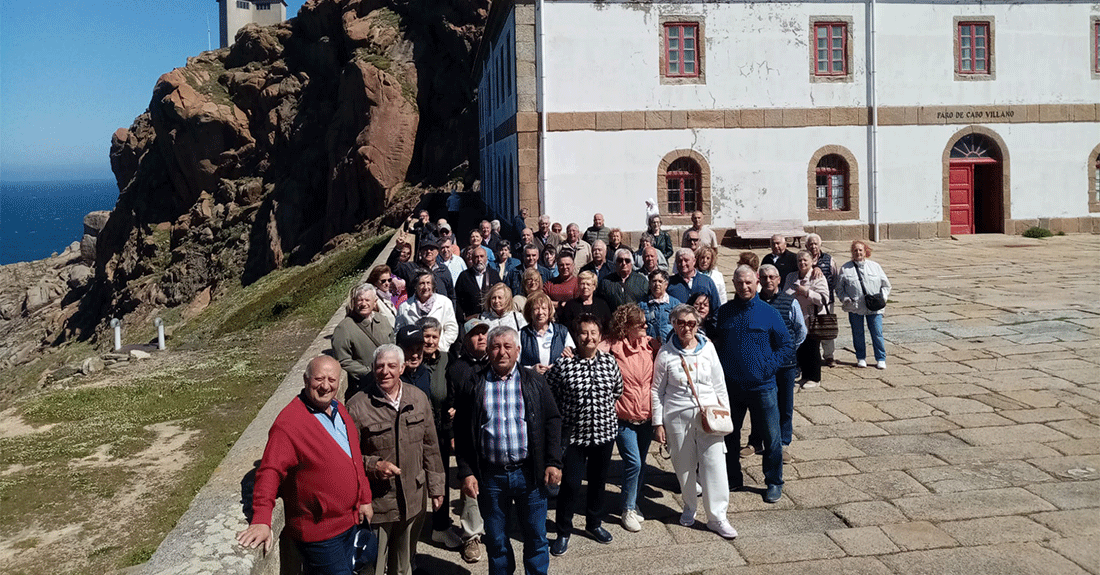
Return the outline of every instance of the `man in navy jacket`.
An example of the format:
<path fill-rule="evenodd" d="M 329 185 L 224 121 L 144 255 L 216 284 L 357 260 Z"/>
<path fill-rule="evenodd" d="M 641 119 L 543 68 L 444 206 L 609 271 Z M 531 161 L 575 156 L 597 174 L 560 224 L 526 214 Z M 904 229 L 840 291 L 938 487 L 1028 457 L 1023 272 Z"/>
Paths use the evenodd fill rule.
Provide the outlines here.
<path fill-rule="evenodd" d="M 777 394 L 776 372 L 794 353 L 794 345 L 785 323 L 776 309 L 757 296 L 758 277 L 751 267 L 742 264 L 734 272 L 735 297 L 719 308 L 716 317 L 716 345 L 726 378 L 735 430 L 726 438 L 734 443 L 734 448 L 727 447 L 727 466 L 731 489 L 741 488 L 742 476 L 739 456 L 740 430 L 746 410 L 750 412 L 754 422 L 761 422 L 760 438 L 763 444 L 763 470 L 767 489 L 763 500 L 772 504 L 781 498 L 782 474 L 782 451 Z"/>

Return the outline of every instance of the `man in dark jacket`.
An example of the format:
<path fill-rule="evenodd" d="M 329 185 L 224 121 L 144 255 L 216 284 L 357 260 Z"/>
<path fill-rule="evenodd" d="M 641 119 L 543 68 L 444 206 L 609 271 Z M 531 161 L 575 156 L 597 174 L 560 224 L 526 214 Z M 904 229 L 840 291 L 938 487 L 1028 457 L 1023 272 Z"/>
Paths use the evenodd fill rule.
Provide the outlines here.
<path fill-rule="evenodd" d="M 561 436 L 561 418 L 550 390 L 542 376 L 532 370 L 517 365 L 520 349 L 519 334 L 513 328 L 498 326 L 487 334 L 489 366 L 466 380 L 456 392 L 455 442 L 458 476 L 463 482 L 462 493 L 477 498 L 486 526 L 485 543 L 490 575 L 504 575 L 514 571 L 516 564 L 508 534 L 506 510 L 515 505 L 524 538 L 523 567 L 526 574 L 546 574 L 549 566 L 549 547 L 545 528 L 548 505 L 545 486 L 560 485 L 562 461 Z M 526 425 L 513 425 L 522 420 Z"/>
<path fill-rule="evenodd" d="M 752 413 L 752 421 L 761 423 L 760 438 L 763 444 L 763 469 L 767 490 L 763 499 L 770 504 L 778 501 L 781 496 L 782 478 L 782 449 L 775 373 L 794 353 L 795 348 L 787 328 L 778 311 L 757 296 L 758 277 L 751 267 L 742 264 L 734 272 L 735 297 L 719 308 L 716 317 L 716 347 L 726 377 L 735 429 L 727 438 L 734 443 L 734 448 L 727 447 L 727 467 L 731 489 L 741 488 L 742 475 L 739 457 L 740 430 L 746 410 Z"/>
<path fill-rule="evenodd" d="M 771 242 L 772 252 L 766 255 L 762 260 L 761 265 L 770 264 L 775 266 L 779 273 L 781 285 L 786 278 L 788 274 L 798 271 L 797 259 L 797 255 L 793 252 L 787 249 L 786 237 L 780 234 L 772 235 Z"/>
<path fill-rule="evenodd" d="M 609 274 L 600 282 L 597 294 L 606 301 L 612 312 L 620 306 L 629 303 L 637 303 L 641 301 L 647 296 L 649 289 L 647 278 L 634 270 L 634 262 L 629 250 L 621 249 L 614 254 L 613 266 L 614 272 Z"/>
<path fill-rule="evenodd" d="M 456 315 L 459 321 L 470 319 L 479 315 L 483 310 L 484 297 L 490 287 L 500 282 L 500 274 L 488 267 L 487 250 L 482 246 L 472 248 L 468 261 L 468 269 L 460 273 L 455 285 L 455 291 Z"/>
<path fill-rule="evenodd" d="M 392 274 L 406 281 L 406 286 L 415 286 L 417 274 L 422 270 L 431 272 L 435 278 L 435 288 L 436 292 L 454 302 L 455 296 L 454 283 L 448 266 L 438 261 L 439 245 L 433 240 L 427 240 L 420 245 L 417 254 L 416 261 L 405 262 L 397 265 Z"/>

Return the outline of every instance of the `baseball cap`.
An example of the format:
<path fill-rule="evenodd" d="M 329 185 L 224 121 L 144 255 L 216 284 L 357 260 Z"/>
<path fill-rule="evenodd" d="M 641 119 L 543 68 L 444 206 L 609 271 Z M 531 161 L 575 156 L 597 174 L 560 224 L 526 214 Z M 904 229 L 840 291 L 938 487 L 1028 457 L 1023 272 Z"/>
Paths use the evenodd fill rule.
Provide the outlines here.
<path fill-rule="evenodd" d="M 471 335 L 474 330 L 484 327 L 484 331 L 489 331 L 489 323 L 482 319 L 478 318 L 474 318 L 467 321 L 464 325 L 464 331 L 466 335 Z"/>
<path fill-rule="evenodd" d="M 405 348 L 413 347 L 417 345 L 423 345 L 424 341 L 422 332 L 416 325 L 405 325 L 397 330 L 396 338 L 396 342 L 400 347 Z"/>

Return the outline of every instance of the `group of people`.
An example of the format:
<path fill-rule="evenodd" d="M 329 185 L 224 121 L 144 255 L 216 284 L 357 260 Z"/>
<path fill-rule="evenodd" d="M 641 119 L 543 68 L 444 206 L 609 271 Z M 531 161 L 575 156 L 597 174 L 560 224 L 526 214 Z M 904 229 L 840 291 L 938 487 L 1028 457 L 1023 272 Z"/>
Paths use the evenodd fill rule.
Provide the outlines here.
<path fill-rule="evenodd" d="M 778 235 L 761 265 L 752 252 L 742 253 L 728 293 L 725 277 L 716 269 L 718 240 L 697 211 L 676 250 L 658 215 L 650 215 L 636 250 L 624 245 L 622 230 L 606 227 L 601 213 L 585 231 L 570 223 L 560 235 L 546 216 L 538 218 L 538 231 L 522 228 L 512 245 L 489 220 L 471 232 L 464 250 L 454 244 L 452 227 L 423 213 L 408 221 L 388 263 L 375 267 L 349 295 L 347 316 L 333 331 L 332 355 L 315 358 L 306 370 L 304 391 L 276 419 L 257 475 L 252 525 L 237 538 L 244 546 L 270 545 L 270 510 L 277 494 L 286 501 L 288 530 L 310 571 L 339 574 L 354 526 L 368 520 L 380 533 L 376 573 L 411 574 L 415 565 L 416 543 L 424 522 L 431 520 L 432 540 L 459 551 L 466 562 L 480 561 L 482 544 L 492 574 L 514 573 L 517 563 L 507 536 L 507 520 L 514 508 L 524 537 L 523 566 L 526 573 L 547 573 L 549 556 L 567 553 L 577 508 L 584 510 L 584 534 L 602 544 L 614 539 L 603 523 L 611 508 L 606 493 L 607 473 L 615 446 L 623 463 L 618 519 L 626 532 L 640 532 L 644 518 L 639 506 L 651 442 L 666 445 L 684 501 L 680 524 L 694 525 L 701 500 L 707 528 L 727 539 L 738 536 L 726 517 L 731 492 L 746 489 L 740 457 L 761 453 L 766 503 L 782 497 L 783 465 L 790 457 L 794 386 L 815 387 L 821 380 L 821 367 L 835 365 L 833 341 L 808 337 L 807 318 L 831 312 L 835 298 L 849 314 L 859 367 L 865 367 L 864 320 L 870 331 L 878 368 L 885 369 L 881 311 L 867 309 L 865 294 L 889 294 L 889 282 L 863 241 L 852 242 L 852 261 L 839 267 L 814 234 L 806 238 L 806 250 L 793 254 Z M 714 407 L 730 412 L 734 430 L 724 436 L 704 427 L 701 412 Z M 447 480 L 452 453 L 461 496 L 457 526 L 452 515 Z M 557 492 L 552 542 L 545 527 L 551 492 Z M 346 407 L 335 399 L 341 368 L 347 373 Z M 747 413 L 753 432 L 742 450 L 741 431 Z M 355 469 L 340 471 L 330 459 L 350 459 Z M 587 479 L 586 496 L 579 502 L 583 480 Z"/>

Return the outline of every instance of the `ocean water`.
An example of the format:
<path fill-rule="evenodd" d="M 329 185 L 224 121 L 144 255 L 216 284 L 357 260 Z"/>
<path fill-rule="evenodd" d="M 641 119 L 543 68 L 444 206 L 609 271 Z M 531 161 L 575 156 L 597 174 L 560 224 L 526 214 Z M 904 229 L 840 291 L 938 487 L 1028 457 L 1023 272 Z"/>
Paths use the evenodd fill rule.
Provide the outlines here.
<path fill-rule="evenodd" d="M 62 252 L 70 243 L 82 239 L 84 215 L 92 211 L 113 209 L 118 197 L 118 188 L 113 180 L 94 181 L 14 182 L 0 182 L 0 265 L 46 258 L 54 252 Z"/>

